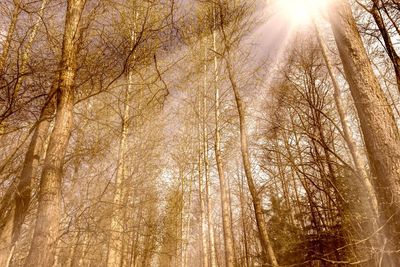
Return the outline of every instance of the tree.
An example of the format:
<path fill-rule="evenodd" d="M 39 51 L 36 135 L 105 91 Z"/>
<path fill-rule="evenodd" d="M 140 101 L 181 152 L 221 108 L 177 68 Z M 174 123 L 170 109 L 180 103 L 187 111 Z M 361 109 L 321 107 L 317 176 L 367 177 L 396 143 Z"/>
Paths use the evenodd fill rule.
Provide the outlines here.
<path fill-rule="evenodd" d="M 400 136 L 396 124 L 394 120 L 393 113 L 388 104 L 384 94 L 373 71 L 354 20 L 348 1 L 342 0 L 332 3 L 332 11 L 330 14 L 330 21 L 343 65 L 347 81 L 348 81 L 360 121 L 362 131 L 370 163 L 373 176 L 373 182 L 381 212 L 381 225 L 387 225 L 386 230 L 386 236 L 389 240 L 391 249 L 395 249 L 398 238 L 395 233 L 399 232 L 399 226 L 397 217 L 399 212 L 399 196 L 396 192 L 400 189 L 398 180 L 400 169 L 400 154 L 398 153 L 400 146 Z"/>
<path fill-rule="evenodd" d="M 39 196 L 39 204 L 34 234 L 29 254 L 25 262 L 25 266 L 52 266 L 54 259 L 54 246 L 58 236 L 61 201 L 62 166 L 72 127 L 72 119 L 74 100 L 74 84 L 76 72 L 77 51 L 80 38 L 79 29 L 79 23 L 86 1 L 82 0 L 70 0 L 67 4 L 67 8 L 63 41 L 62 55 L 57 93 L 57 102 L 55 122 L 54 128 L 51 134 L 41 178 Z"/>

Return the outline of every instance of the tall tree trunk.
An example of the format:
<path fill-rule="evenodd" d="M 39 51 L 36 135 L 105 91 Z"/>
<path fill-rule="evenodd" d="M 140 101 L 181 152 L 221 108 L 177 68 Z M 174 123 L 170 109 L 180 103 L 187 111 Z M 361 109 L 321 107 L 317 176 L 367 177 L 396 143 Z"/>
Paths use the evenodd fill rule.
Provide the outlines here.
<path fill-rule="evenodd" d="M 399 207 L 400 201 L 400 136 L 394 118 L 393 113 L 388 104 L 384 94 L 372 69 L 371 65 L 355 23 L 349 3 L 345 0 L 333 1 L 330 16 L 330 20 L 348 83 L 356 106 L 367 151 L 370 162 L 372 173 L 374 177 L 373 182 L 382 215 L 381 225 L 386 224 L 386 236 L 389 240 L 390 249 L 394 249 L 398 246 L 400 239 L 400 211 Z"/>
<path fill-rule="evenodd" d="M 207 41 L 204 47 L 205 52 L 204 59 L 204 74 L 203 97 L 202 129 L 203 133 L 203 151 L 204 161 L 205 183 L 205 195 L 207 207 L 207 211 L 208 231 L 210 249 L 211 267 L 216 267 L 217 265 L 215 246 L 214 229 L 214 223 L 212 215 L 212 205 L 210 198 L 209 189 L 210 185 L 209 184 L 210 180 L 209 169 L 208 144 L 207 116 L 207 98 L 206 94 L 207 90 L 207 66 L 206 62 L 207 58 Z"/>
<path fill-rule="evenodd" d="M 206 224 L 205 207 L 205 203 L 203 187 L 203 155 L 202 140 L 201 121 L 200 114 L 202 114 L 201 109 L 201 98 L 199 93 L 198 97 L 199 105 L 199 121 L 198 126 L 199 144 L 199 148 L 198 153 L 199 151 L 198 164 L 198 181 L 199 191 L 200 213 L 200 226 L 202 245 L 202 253 L 201 257 L 202 261 L 202 267 L 208 267 L 208 246 L 206 228 Z"/>
<path fill-rule="evenodd" d="M 77 46 L 79 39 L 78 30 L 80 18 L 85 4 L 85 0 L 69 0 L 67 4 L 67 9 L 63 41 L 62 56 L 60 67 L 61 70 L 59 78 L 56 115 L 54 128 L 51 134 L 47 151 L 40 183 L 37 216 L 33 238 L 28 256 L 25 262 L 25 266 L 40 266 L 47 267 L 52 266 L 54 259 L 54 249 L 58 236 L 61 205 L 62 169 L 72 127 L 73 119 L 74 91 L 74 82 L 76 74 Z"/>
<path fill-rule="evenodd" d="M 109 242 L 109 248 L 107 258 L 107 267 L 117 267 L 121 266 L 123 250 L 123 229 L 124 221 L 123 223 L 124 214 L 122 206 L 123 206 L 123 196 L 124 194 L 123 185 L 125 173 L 125 158 L 127 137 L 128 135 L 130 104 L 130 94 L 132 89 L 133 77 L 131 70 L 128 74 L 128 86 L 125 91 L 124 104 L 124 111 L 122 121 L 121 135 L 120 137 L 118 158 L 116 179 L 115 184 L 115 190 L 113 200 L 113 205 L 115 205 L 111 219 L 111 234 Z"/>
<path fill-rule="evenodd" d="M 221 31 L 224 43 L 225 53 L 224 57 L 226 64 L 228 74 L 228 78 L 234 95 L 239 118 L 240 140 L 243 165 L 248 185 L 252 198 L 256 220 L 258 230 L 259 230 L 260 239 L 263 249 L 269 257 L 272 266 L 278 266 L 278 262 L 275 255 L 268 233 L 260 196 L 258 191 L 255 185 L 252 173 L 252 169 L 248 144 L 248 137 L 245 113 L 245 107 L 240 94 L 237 84 L 235 74 L 232 68 L 231 53 L 231 49 L 224 26 L 226 22 L 222 12 L 220 14 L 220 21 Z M 223 8 L 221 4 L 219 8 Z"/>
<path fill-rule="evenodd" d="M 235 266 L 234 248 L 233 233 L 231 226 L 231 214 L 229 202 L 228 187 L 225 175 L 224 165 L 223 164 L 220 144 L 221 142 L 220 117 L 220 99 L 218 83 L 219 78 L 218 67 L 218 60 L 216 54 L 214 57 L 214 75 L 215 97 L 215 146 L 214 144 L 216 162 L 220 185 L 221 208 L 222 210 L 223 232 L 225 251 L 225 264 L 227 267 L 231 267 Z M 213 50 L 217 52 L 217 41 L 216 20 L 215 7 L 213 7 L 214 17 L 213 44 Z"/>
<path fill-rule="evenodd" d="M 249 189 L 252 197 L 256 220 L 258 230 L 259 230 L 260 239 L 262 246 L 264 250 L 268 255 L 271 262 L 272 266 L 278 266 L 278 262 L 275 255 L 268 233 L 260 196 L 258 191 L 255 185 L 252 173 L 252 166 L 251 166 L 249 149 L 248 145 L 245 113 L 245 109 L 244 104 L 240 95 L 239 89 L 237 86 L 235 77 L 232 68 L 230 60 L 226 58 L 228 73 L 229 78 L 231 85 L 235 98 L 237 109 L 239 115 L 240 133 L 241 151 L 244 169 L 248 184 Z"/>

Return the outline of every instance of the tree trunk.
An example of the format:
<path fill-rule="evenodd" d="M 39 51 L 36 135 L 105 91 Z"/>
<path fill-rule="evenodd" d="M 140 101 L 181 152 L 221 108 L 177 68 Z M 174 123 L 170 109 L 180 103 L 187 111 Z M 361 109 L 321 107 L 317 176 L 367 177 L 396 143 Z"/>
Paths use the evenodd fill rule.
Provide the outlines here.
<path fill-rule="evenodd" d="M 234 248 L 233 233 L 231 226 L 231 215 L 229 202 L 228 187 L 225 175 L 224 166 L 222 160 L 221 150 L 220 146 L 221 140 L 221 135 L 219 123 L 220 123 L 220 100 L 218 82 L 219 78 L 218 69 L 218 60 L 216 54 L 214 57 L 214 64 L 215 108 L 215 147 L 214 145 L 216 162 L 220 184 L 221 210 L 222 208 L 223 234 L 224 238 L 225 254 L 225 264 L 227 267 L 231 267 L 235 266 Z M 217 52 L 216 37 L 216 28 L 213 31 L 213 50 Z M 213 8 L 214 14 L 214 24 L 215 22 L 215 8 Z"/>
<path fill-rule="evenodd" d="M 52 266 L 54 259 L 54 249 L 58 236 L 61 205 L 62 169 L 72 127 L 73 119 L 74 91 L 74 82 L 76 73 L 77 45 L 79 38 L 77 34 L 80 19 L 85 4 L 85 0 L 68 0 L 64 35 L 63 39 L 62 58 L 60 66 L 61 71 L 59 78 L 56 115 L 54 128 L 51 134 L 40 183 L 37 216 L 32 243 L 28 256 L 25 262 L 25 266 L 39 266 L 48 267 Z"/>
<path fill-rule="evenodd" d="M 204 165 L 205 179 L 205 195 L 207 207 L 207 214 L 208 228 L 210 256 L 211 260 L 211 267 L 215 267 L 217 266 L 215 246 L 214 229 L 214 224 L 212 214 L 212 208 L 209 191 L 209 182 L 210 178 L 209 171 L 208 143 L 207 117 L 207 98 L 206 94 L 207 90 L 207 66 L 206 62 L 207 58 L 207 47 L 205 42 L 205 48 L 204 46 L 205 51 L 204 60 L 205 60 L 204 67 L 204 75 L 203 98 L 203 111 L 202 116 L 203 146 Z"/>
<path fill-rule="evenodd" d="M 124 192 L 123 188 L 123 184 L 125 173 L 125 160 L 126 144 L 128 133 L 129 107 L 130 92 L 131 94 L 133 79 L 133 73 L 130 71 L 128 75 L 128 86 L 125 91 L 124 110 L 122 121 L 122 126 L 119 149 L 115 187 L 115 191 L 113 201 L 113 205 L 115 205 L 111 219 L 111 234 L 109 242 L 109 248 L 107 258 L 107 267 L 117 267 L 121 266 L 122 256 L 123 252 L 122 248 L 123 240 L 123 208 L 122 210 Z"/>
<path fill-rule="evenodd" d="M 343 64 L 346 78 L 350 86 L 351 93 L 353 97 L 360 120 L 361 127 L 371 167 L 372 173 L 374 177 L 373 182 L 382 214 L 380 224 L 387 224 L 386 231 L 387 238 L 392 245 L 391 250 L 399 246 L 400 220 L 399 208 L 400 200 L 400 136 L 394 118 L 393 114 L 375 75 L 356 26 L 349 3 L 345 0 L 339 0 L 332 3 L 332 10 L 330 13 L 330 19 L 335 38 Z"/>
<path fill-rule="evenodd" d="M 188 265 L 188 248 L 190 236 L 191 218 L 190 214 L 188 214 L 187 219 L 185 226 L 183 242 L 184 242 L 183 247 L 183 256 L 182 265 L 183 267 L 187 267 Z M 194 174 L 193 176 L 194 170 L 194 164 L 190 175 L 188 198 L 188 204 L 189 210 L 191 209 L 192 197 L 192 190 L 193 182 Z"/>
<path fill-rule="evenodd" d="M 203 187 L 203 153 L 201 133 L 201 122 L 199 116 L 199 122 L 198 126 L 199 144 L 198 170 L 198 182 L 199 190 L 200 212 L 200 220 L 201 228 L 200 226 L 202 245 L 202 253 L 201 257 L 202 261 L 202 267 L 208 267 L 208 246 L 206 228 L 206 224 L 205 209 L 205 205 Z M 199 93 L 199 115 L 202 114 L 201 109 L 201 99 Z"/>
<path fill-rule="evenodd" d="M 245 114 L 245 109 L 244 104 L 240 95 L 239 89 L 237 85 L 229 58 L 226 59 L 229 78 L 231 85 L 235 98 L 237 109 L 239 116 L 240 130 L 240 134 L 241 150 L 244 169 L 248 184 L 249 189 L 252 197 L 256 220 L 258 231 L 259 229 L 260 240 L 263 248 L 267 255 L 268 255 L 271 262 L 272 266 L 278 266 L 278 264 L 268 233 L 260 196 L 256 188 L 253 177 L 248 144 Z"/>

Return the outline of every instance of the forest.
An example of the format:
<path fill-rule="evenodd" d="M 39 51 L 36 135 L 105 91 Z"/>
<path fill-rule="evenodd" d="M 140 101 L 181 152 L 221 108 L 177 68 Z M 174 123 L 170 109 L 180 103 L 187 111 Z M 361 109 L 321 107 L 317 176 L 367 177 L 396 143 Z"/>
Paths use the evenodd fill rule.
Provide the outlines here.
<path fill-rule="evenodd" d="M 0 0 L 0 267 L 148 267 L 217 267 L 296 266 L 326 267 L 335 266 L 400 267 L 400 0 Z"/>

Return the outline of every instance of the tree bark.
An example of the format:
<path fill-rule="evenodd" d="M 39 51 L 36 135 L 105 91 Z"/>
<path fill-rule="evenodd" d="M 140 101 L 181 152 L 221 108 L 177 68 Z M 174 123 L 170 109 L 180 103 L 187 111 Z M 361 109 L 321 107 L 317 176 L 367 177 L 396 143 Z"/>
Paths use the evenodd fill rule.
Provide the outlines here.
<path fill-rule="evenodd" d="M 73 119 L 74 91 L 74 83 L 76 74 L 77 44 L 79 40 L 78 29 L 80 20 L 85 3 L 85 0 L 69 0 L 67 4 L 67 9 L 63 41 L 62 56 L 58 88 L 56 116 L 54 128 L 51 134 L 40 183 L 37 215 L 33 238 L 28 256 L 25 262 L 25 266 L 39 266 L 48 267 L 52 266 L 54 259 L 54 249 L 58 236 L 61 205 L 62 167 L 63 169 L 64 158 L 68 144 L 72 127 Z"/>
<path fill-rule="evenodd" d="M 400 220 L 399 208 L 400 200 L 400 136 L 394 118 L 393 113 L 389 106 L 372 68 L 361 38 L 356 26 L 349 3 L 345 0 L 333 1 L 330 16 L 330 21 L 343 65 L 346 78 L 350 86 L 351 93 L 355 103 L 360 122 L 373 176 L 373 183 L 377 196 L 379 206 L 381 210 L 381 225 L 387 224 L 386 229 L 386 236 L 391 244 L 391 250 L 399 246 Z"/>

